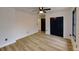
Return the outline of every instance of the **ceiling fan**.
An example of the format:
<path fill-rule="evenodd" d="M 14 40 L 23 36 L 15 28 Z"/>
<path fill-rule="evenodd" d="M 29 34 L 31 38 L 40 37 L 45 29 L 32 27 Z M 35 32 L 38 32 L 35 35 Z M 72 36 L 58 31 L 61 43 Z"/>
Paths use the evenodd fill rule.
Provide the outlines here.
<path fill-rule="evenodd" d="M 51 8 L 49 8 L 39 7 L 39 13 L 45 13 L 49 10 L 51 10 Z"/>

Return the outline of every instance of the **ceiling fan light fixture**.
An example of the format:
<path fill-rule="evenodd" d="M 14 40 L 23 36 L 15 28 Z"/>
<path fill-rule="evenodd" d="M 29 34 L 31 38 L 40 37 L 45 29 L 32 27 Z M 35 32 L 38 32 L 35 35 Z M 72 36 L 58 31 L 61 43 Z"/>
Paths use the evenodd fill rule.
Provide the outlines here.
<path fill-rule="evenodd" d="M 39 11 L 40 14 L 41 12 L 41 14 L 45 12 L 41 11 Z"/>

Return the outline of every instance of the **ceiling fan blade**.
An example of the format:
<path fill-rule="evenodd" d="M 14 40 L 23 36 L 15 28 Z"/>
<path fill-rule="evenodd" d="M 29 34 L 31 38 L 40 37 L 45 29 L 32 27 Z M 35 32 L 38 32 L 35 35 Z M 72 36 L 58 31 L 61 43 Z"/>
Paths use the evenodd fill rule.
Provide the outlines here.
<path fill-rule="evenodd" d="M 43 9 L 46 10 L 51 10 L 51 8 L 47 8 L 49 9 Z"/>
<path fill-rule="evenodd" d="M 43 10 L 44 13 L 47 13 L 45 12 L 47 11 Z"/>
<path fill-rule="evenodd" d="M 48 8 L 44 9 L 44 7 L 39 7 L 39 11 L 44 11 L 42 12 L 47 13 L 45 12 L 52 9 L 50 8 Z"/>

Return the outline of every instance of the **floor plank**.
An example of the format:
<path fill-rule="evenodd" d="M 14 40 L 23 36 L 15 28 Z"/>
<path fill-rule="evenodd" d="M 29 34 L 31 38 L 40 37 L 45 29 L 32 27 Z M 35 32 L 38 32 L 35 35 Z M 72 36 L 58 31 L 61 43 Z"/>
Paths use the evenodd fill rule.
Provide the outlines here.
<path fill-rule="evenodd" d="M 0 51 L 73 51 L 72 47 L 73 49 L 72 45 L 71 40 L 62 38 L 63 37 L 60 37 L 52 35 L 47 35 L 42 32 L 38 32 L 38 33 L 32 35 L 19 40 L 16 40 L 18 41 L 14 44 L 12 44 L 8 46 L 1 48 L 0 47 Z"/>

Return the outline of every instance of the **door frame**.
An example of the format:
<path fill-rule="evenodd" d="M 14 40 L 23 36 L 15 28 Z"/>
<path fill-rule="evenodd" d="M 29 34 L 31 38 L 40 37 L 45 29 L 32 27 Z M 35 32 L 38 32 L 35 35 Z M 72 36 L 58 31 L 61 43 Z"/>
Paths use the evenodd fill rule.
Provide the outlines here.
<path fill-rule="evenodd" d="M 74 10 L 72 11 L 72 35 L 74 37 L 74 41 L 76 41 L 76 23 L 75 22 L 76 22 L 76 19 L 73 18 L 76 18 L 76 8 L 74 8 Z M 75 23 L 75 27 L 74 27 L 74 23 Z M 75 34 L 74 34 L 75 31 Z M 75 30 L 74 29 L 75 28 Z M 75 22 L 74 21 L 75 21 Z"/>

